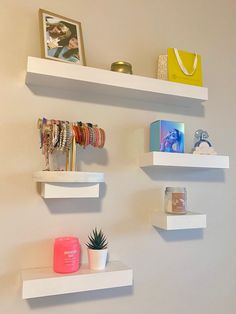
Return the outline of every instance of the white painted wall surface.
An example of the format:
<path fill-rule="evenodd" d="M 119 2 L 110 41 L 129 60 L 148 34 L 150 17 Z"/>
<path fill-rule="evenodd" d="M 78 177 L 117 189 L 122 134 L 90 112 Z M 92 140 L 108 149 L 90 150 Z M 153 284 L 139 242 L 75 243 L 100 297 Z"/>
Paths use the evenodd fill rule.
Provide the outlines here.
<path fill-rule="evenodd" d="M 0 186 L 0 236 L 1 240 L 0 267 L 0 314 L 27 314 L 31 313 L 50 314 L 80 313 L 87 314 L 236 314 L 236 244 L 235 153 L 235 110 L 236 3 L 231 0 L 219 1 L 189 0 L 171 1 L 149 0 L 51 1 L 1 0 L 0 21 L 1 59 L 0 74 L 1 79 L 0 134 L 1 147 L 0 162 L 1 175 Z M 40 57 L 37 11 L 40 7 L 82 22 L 87 65 L 108 70 L 111 63 L 120 59 L 132 62 L 134 74 L 155 77 L 157 57 L 168 47 L 176 47 L 191 51 L 198 51 L 203 57 L 204 84 L 209 88 L 209 101 L 201 108 L 166 106 L 120 98 L 110 98 L 105 95 L 98 96 L 43 89 L 36 89 L 37 96 L 24 84 L 27 55 Z M 72 234 L 79 236 L 82 243 L 86 241 L 88 232 L 95 226 L 102 226 L 109 238 L 111 259 L 121 260 L 134 270 L 134 287 L 61 296 L 25 301 L 21 299 L 19 272 L 22 268 L 50 266 L 52 262 L 52 240 L 55 236 Z M 47 117 L 74 121 L 78 120 L 96 122 L 107 131 L 106 149 L 102 151 L 87 150 L 80 153 L 80 166 L 83 171 L 105 172 L 107 182 L 103 187 L 101 200 L 42 200 L 32 179 L 33 172 L 41 170 L 43 163 L 36 124 L 38 117 Z M 174 169 L 141 170 L 138 166 L 138 154 L 143 141 L 137 137 L 139 129 L 148 128 L 149 124 L 158 119 L 184 121 L 186 129 L 186 149 L 190 150 L 194 131 L 199 128 L 207 129 L 217 152 L 230 156 L 230 170 Z M 188 203 L 190 208 L 207 214 L 208 226 L 206 230 L 159 231 L 151 226 L 148 212 L 162 205 L 163 190 L 167 186 L 186 186 L 188 193 Z M 84 246 L 83 261 L 87 259 Z"/>

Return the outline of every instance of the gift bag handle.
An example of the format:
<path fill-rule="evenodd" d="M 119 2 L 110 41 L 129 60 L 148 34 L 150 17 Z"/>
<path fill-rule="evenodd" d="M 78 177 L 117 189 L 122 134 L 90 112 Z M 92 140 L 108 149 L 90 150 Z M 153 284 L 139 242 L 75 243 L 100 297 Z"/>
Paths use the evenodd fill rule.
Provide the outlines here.
<path fill-rule="evenodd" d="M 193 69 L 192 72 L 189 73 L 187 69 L 185 67 L 179 54 L 178 49 L 174 48 L 174 52 L 178 63 L 180 67 L 184 74 L 188 76 L 192 76 L 195 72 L 197 68 L 198 58 L 197 52 L 196 54 L 195 52 L 195 57 L 193 65 Z"/>

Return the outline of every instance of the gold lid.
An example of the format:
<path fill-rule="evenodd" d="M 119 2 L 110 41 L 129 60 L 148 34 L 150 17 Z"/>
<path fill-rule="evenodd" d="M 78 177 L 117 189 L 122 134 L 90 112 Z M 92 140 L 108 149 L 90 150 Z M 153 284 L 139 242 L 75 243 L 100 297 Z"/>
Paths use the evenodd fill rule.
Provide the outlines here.
<path fill-rule="evenodd" d="M 124 65 L 132 67 L 130 63 L 123 61 L 117 61 L 111 64 L 113 65 L 111 66 L 116 65 Z"/>
<path fill-rule="evenodd" d="M 114 71 L 123 73 L 132 74 L 132 65 L 130 63 L 123 61 L 117 61 L 111 64 L 111 71 Z"/>

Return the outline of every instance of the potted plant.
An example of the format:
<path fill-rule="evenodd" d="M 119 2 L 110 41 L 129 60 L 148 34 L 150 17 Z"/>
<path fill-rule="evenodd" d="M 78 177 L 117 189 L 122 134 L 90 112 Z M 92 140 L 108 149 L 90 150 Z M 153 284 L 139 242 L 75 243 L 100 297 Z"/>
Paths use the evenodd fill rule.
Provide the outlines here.
<path fill-rule="evenodd" d="M 101 270 L 105 269 L 107 259 L 108 249 L 107 250 L 108 243 L 106 237 L 101 229 L 98 231 L 96 227 L 88 237 L 89 241 L 86 243 L 88 250 L 88 254 L 89 268 L 95 270 Z"/>

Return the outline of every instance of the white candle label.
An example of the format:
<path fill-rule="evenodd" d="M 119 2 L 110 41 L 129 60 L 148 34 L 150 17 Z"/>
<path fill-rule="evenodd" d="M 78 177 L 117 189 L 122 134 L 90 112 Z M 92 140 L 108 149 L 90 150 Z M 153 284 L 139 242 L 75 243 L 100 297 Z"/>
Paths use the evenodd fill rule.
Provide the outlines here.
<path fill-rule="evenodd" d="M 77 263 L 78 263 L 78 251 L 76 250 L 72 250 L 70 251 L 64 251 L 64 264 L 68 266 L 69 265 L 73 266 L 74 265 Z"/>

